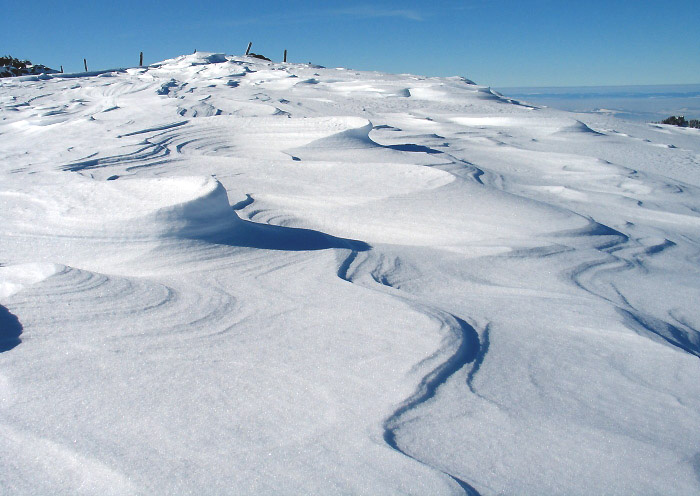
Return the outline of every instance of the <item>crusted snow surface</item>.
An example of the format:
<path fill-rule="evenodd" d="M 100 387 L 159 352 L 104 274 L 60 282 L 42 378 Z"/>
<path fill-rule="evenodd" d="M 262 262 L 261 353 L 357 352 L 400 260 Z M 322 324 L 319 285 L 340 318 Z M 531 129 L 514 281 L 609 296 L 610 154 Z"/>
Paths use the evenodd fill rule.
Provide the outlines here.
<path fill-rule="evenodd" d="M 515 101 L 462 78 L 430 78 L 276 63 L 198 52 L 142 68 L 9 79 L 0 84 L 0 493 L 14 494 L 699 494 L 700 482 L 700 133 L 591 115 L 570 114 Z"/>

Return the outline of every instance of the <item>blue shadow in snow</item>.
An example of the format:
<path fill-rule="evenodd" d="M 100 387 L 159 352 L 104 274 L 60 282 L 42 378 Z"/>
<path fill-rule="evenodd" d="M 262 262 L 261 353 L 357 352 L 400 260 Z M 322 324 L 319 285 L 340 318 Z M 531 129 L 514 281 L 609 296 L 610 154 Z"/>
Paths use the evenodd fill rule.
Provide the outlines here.
<path fill-rule="evenodd" d="M 0 353 L 11 350 L 18 345 L 21 341 L 19 337 L 21 334 L 23 329 L 17 317 L 11 313 L 4 306 L 0 305 Z"/>
<path fill-rule="evenodd" d="M 618 313 L 622 315 L 627 325 L 639 334 L 649 337 L 656 340 L 660 339 L 665 342 L 699 358 L 700 358 L 700 333 L 695 329 L 689 326 L 685 329 L 643 313 L 636 311 L 632 311 L 621 308 L 617 308 Z"/>
<path fill-rule="evenodd" d="M 418 152 L 430 154 L 439 154 L 444 152 L 426 146 L 415 144 L 398 144 L 396 145 L 382 145 L 386 148 L 399 151 L 410 152 Z"/>
<path fill-rule="evenodd" d="M 238 202 L 230 207 L 234 210 L 240 210 L 250 205 L 254 202 L 254 200 L 250 194 L 246 194 L 246 199 Z"/>
<path fill-rule="evenodd" d="M 255 223 L 250 221 L 241 220 L 243 224 L 230 233 L 225 233 L 214 237 L 211 241 L 232 246 L 288 251 L 303 251 L 333 249 L 347 249 L 355 251 L 367 251 L 371 249 L 370 245 L 362 241 L 337 237 L 318 231 L 307 229 L 286 227 Z"/>
<path fill-rule="evenodd" d="M 448 360 L 425 377 L 421 382 L 417 391 L 384 423 L 384 441 L 395 450 L 415 460 L 421 462 L 403 450 L 398 444 L 396 437 L 396 431 L 400 426 L 400 417 L 408 411 L 426 402 L 435 396 L 439 387 L 445 383 L 452 375 L 468 364 L 473 363 L 473 368 L 467 379 L 467 384 L 473 392 L 472 380 L 478 369 L 483 361 L 487 346 L 481 346 L 477 331 L 463 319 L 450 314 L 447 323 L 458 328 L 462 337 L 461 342 L 457 350 Z M 443 471 L 448 476 L 457 483 L 468 496 L 479 496 L 479 492 L 472 486 L 461 478 Z"/>

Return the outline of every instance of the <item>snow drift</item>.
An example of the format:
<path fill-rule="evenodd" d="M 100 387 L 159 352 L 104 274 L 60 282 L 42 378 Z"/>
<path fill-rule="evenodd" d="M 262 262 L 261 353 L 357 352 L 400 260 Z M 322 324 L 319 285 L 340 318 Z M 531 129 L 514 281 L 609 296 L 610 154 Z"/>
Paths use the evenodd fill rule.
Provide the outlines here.
<path fill-rule="evenodd" d="M 79 177 L 76 181 L 52 186 L 48 195 L 46 184 L 33 186 L 21 192 L 5 192 L 2 196 L 3 205 L 10 218 L 3 228 L 9 233 L 20 229 L 36 235 L 82 238 L 86 237 L 125 241 L 131 239 L 145 239 L 169 236 L 200 237 L 235 228 L 241 222 L 230 208 L 225 188 L 213 178 L 201 177 L 173 177 L 100 181 Z"/>

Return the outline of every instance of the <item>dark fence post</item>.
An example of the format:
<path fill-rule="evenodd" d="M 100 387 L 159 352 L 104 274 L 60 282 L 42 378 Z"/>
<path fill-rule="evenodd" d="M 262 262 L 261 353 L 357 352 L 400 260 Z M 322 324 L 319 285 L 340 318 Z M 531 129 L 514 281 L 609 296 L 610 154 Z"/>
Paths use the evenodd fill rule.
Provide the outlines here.
<path fill-rule="evenodd" d="M 252 42 L 249 42 L 245 53 L 246 56 L 249 55 L 251 47 L 252 47 Z"/>
<path fill-rule="evenodd" d="M 284 56 L 283 60 L 286 64 L 287 60 L 287 51 L 285 48 L 284 52 Z"/>
<path fill-rule="evenodd" d="M 88 72 L 88 67 L 85 57 L 84 59 L 84 64 L 85 72 Z"/>
<path fill-rule="evenodd" d="M 139 66 L 143 66 L 143 52 L 140 52 L 140 59 Z"/>

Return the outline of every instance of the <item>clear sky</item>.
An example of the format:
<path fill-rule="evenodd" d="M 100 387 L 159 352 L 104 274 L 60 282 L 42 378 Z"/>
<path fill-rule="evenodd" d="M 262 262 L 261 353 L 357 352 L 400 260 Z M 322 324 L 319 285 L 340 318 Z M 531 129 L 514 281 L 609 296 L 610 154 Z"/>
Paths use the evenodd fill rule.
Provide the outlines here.
<path fill-rule="evenodd" d="M 283 50 L 289 49 L 289 60 L 365 70 L 447 76 L 462 75 L 482 84 L 494 86 L 535 86 L 700 83 L 700 0 L 560 0 L 366 1 L 347 0 L 343 2 L 302 0 L 199 1 L 189 0 L 155 1 L 3 0 L 1 11 L 7 16 L 0 31 L 0 52 L 68 71 L 82 71 L 82 59 L 86 57 L 91 70 L 138 65 L 138 53 L 143 50 L 146 64 L 197 50 L 243 54 L 248 41 L 253 41 L 253 51 L 281 61 Z"/>

